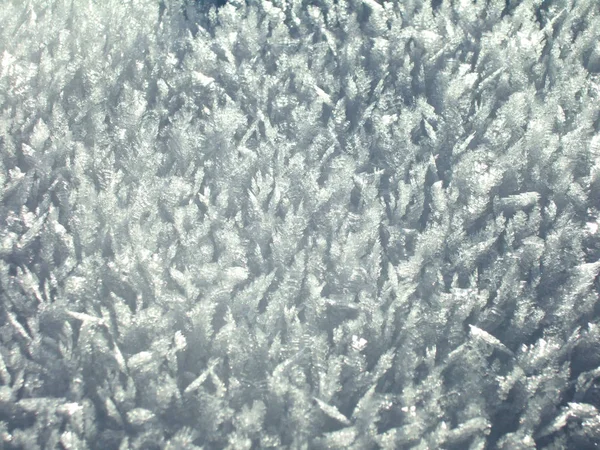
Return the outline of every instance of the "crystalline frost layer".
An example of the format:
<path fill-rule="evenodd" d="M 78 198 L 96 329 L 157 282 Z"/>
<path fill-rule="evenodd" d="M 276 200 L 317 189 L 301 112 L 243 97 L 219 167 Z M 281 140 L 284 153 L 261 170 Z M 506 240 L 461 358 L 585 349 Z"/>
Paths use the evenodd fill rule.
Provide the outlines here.
<path fill-rule="evenodd" d="M 327 449 L 594 449 L 600 440 L 599 210 L 600 206 L 600 3 L 594 0 L 528 0 L 522 1 L 236 0 L 220 6 L 186 0 L 5 0 L 0 12 L 0 447 L 8 449 Z"/>

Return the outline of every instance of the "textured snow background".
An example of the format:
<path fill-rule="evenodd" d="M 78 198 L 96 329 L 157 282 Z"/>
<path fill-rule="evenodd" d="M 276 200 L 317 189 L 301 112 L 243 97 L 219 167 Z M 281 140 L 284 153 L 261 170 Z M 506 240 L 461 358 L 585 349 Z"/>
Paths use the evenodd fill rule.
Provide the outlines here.
<path fill-rule="evenodd" d="M 8 449 L 229 449 L 272 448 L 311 449 L 595 449 L 600 441 L 600 261 L 600 3 L 594 0 L 463 1 L 234 1 L 218 8 L 183 0 L 3 0 L 0 15 L 0 447 Z"/>

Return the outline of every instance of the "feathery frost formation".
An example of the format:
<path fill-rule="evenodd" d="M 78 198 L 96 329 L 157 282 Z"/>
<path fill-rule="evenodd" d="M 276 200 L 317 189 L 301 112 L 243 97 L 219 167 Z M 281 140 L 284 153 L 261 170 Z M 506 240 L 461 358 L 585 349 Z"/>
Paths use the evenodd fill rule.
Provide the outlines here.
<path fill-rule="evenodd" d="M 600 3 L 594 0 L 526 0 L 522 1 L 234 0 L 216 10 L 185 0 L 5 0 L 0 11 L 0 444 L 5 449 L 269 449 L 590 449 L 600 442 L 599 210 L 600 206 Z"/>

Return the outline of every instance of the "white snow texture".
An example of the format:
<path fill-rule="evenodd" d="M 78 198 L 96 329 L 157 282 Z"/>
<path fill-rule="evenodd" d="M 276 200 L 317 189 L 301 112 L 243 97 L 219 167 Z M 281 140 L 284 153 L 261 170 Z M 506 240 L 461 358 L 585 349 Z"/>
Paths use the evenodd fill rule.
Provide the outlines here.
<path fill-rule="evenodd" d="M 0 449 L 269 449 L 598 449 L 600 444 L 600 5 L 597 0 L 236 0 L 221 4 L 183 0 L 2 0 L 0 12 Z"/>

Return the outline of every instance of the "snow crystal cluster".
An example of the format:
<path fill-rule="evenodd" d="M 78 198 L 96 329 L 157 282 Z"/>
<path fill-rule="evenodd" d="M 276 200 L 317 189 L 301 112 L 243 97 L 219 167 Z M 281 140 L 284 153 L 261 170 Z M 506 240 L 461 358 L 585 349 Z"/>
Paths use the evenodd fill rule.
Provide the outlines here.
<path fill-rule="evenodd" d="M 234 0 L 220 6 L 189 0 L 4 0 L 0 11 L 0 447 L 6 449 L 448 449 L 597 449 L 600 442 L 600 2 L 593 0 Z"/>

